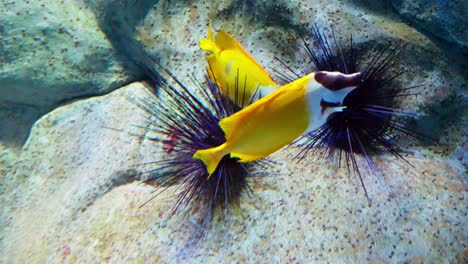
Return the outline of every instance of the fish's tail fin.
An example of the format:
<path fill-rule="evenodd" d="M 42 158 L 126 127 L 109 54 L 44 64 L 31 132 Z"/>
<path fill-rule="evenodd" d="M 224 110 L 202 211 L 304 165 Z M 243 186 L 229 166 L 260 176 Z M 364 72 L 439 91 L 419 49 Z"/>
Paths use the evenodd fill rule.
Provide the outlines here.
<path fill-rule="evenodd" d="M 199 45 L 201 49 L 212 53 L 215 54 L 216 54 L 219 52 L 219 48 L 216 43 L 211 27 L 209 27 L 208 30 L 208 38 L 201 38 L 199 42 Z"/>
<path fill-rule="evenodd" d="M 196 159 L 200 160 L 205 164 L 207 171 L 209 175 L 208 178 L 209 179 L 217 167 L 222 158 L 227 154 L 224 148 L 225 148 L 225 144 L 220 145 L 220 146 L 208 149 L 198 150 L 193 156 L 194 159 Z"/>

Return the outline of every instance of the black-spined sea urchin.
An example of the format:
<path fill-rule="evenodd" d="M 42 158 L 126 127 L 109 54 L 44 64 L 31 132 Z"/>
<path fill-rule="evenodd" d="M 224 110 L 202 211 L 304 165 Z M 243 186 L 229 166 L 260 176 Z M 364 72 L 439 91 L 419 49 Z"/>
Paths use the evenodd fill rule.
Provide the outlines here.
<path fill-rule="evenodd" d="M 343 104 L 347 107 L 342 112 L 338 112 L 331 115 L 324 126 L 297 141 L 302 148 L 297 157 L 302 159 L 309 153 L 317 157 L 324 157 L 328 160 L 335 160 L 339 165 L 344 160 L 347 166 L 357 173 L 368 201 L 370 201 L 357 160 L 357 154 L 363 157 L 369 168 L 369 172 L 375 172 L 376 168 L 373 161 L 372 155 L 384 149 L 405 162 L 409 163 L 400 153 L 395 138 L 395 134 L 401 134 L 416 138 L 420 138 L 424 136 L 405 127 L 405 119 L 409 117 L 415 117 L 416 113 L 400 110 L 396 99 L 400 97 L 417 95 L 407 91 L 421 86 L 404 87 L 398 86 L 395 80 L 401 73 L 390 73 L 390 67 L 399 52 L 400 44 L 390 44 L 375 51 L 370 60 L 364 67 L 359 66 L 355 48 L 351 37 L 348 48 L 341 46 L 336 39 L 333 32 L 331 41 L 319 27 L 314 27 L 312 33 L 313 45 L 308 43 L 301 35 L 307 53 L 314 66 L 314 70 L 325 71 L 338 71 L 344 73 L 352 73 L 361 71 L 363 75 L 363 83 L 345 98 Z M 283 73 L 283 78 L 288 78 Z"/>
<path fill-rule="evenodd" d="M 167 186 L 175 184 L 180 184 L 177 201 L 173 209 L 173 214 L 183 207 L 187 207 L 191 202 L 195 202 L 197 210 L 203 210 L 202 215 L 206 216 L 206 220 L 211 219 L 216 208 L 228 209 L 232 205 L 236 205 L 242 190 L 250 190 L 247 177 L 255 165 L 264 166 L 264 162 L 260 161 L 248 163 L 241 163 L 227 156 L 222 159 L 213 175 L 209 178 L 204 163 L 192 157 L 197 150 L 215 147 L 225 142 L 224 133 L 218 124 L 221 119 L 231 115 L 240 109 L 228 96 L 222 93 L 215 83 L 207 78 L 203 84 L 193 78 L 193 89 L 188 88 L 169 71 L 160 66 L 156 66 L 160 71 L 146 65 L 139 65 L 146 74 L 152 86 L 158 89 L 158 96 L 149 101 L 134 100 L 135 104 L 146 112 L 149 116 L 154 117 L 158 120 L 158 125 L 150 122 L 147 129 L 157 135 L 152 137 L 139 135 L 153 141 L 164 144 L 163 157 L 159 160 L 150 163 L 151 169 L 144 172 L 144 182 L 148 183 L 155 181 Z"/>

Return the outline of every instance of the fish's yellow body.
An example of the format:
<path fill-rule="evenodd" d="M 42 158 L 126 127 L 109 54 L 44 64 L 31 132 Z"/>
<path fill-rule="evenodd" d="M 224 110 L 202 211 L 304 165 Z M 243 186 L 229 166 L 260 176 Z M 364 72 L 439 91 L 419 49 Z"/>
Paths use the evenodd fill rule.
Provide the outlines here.
<path fill-rule="evenodd" d="M 201 150 L 194 154 L 194 158 L 204 161 L 210 175 L 213 173 L 222 157 L 230 153 L 230 158 L 239 158 L 239 162 L 247 162 L 256 160 L 264 157 L 278 150 L 288 144 L 301 135 L 307 130 L 309 123 L 309 115 L 307 107 L 306 94 L 306 86 L 311 76 L 307 76 L 280 88 L 275 92 L 267 96 L 260 99 L 249 106 L 227 118 L 222 119 L 219 124 L 225 133 L 226 142 L 219 146 L 211 149 Z"/>
<path fill-rule="evenodd" d="M 226 142 L 214 148 L 199 150 L 192 157 L 203 161 L 210 176 L 216 169 L 220 161 L 224 156 L 229 154 L 231 158 L 238 158 L 240 163 L 254 161 L 267 156 L 287 145 L 303 134 L 316 130 L 326 123 L 327 119 L 331 114 L 341 111 L 345 108 L 342 103 L 347 94 L 356 88 L 361 81 L 361 73 L 347 75 L 335 72 L 319 72 L 307 75 L 278 89 L 269 95 L 262 98 L 234 114 L 221 120 L 219 124 L 225 134 Z M 332 89 L 326 87 L 333 87 Z"/>
<path fill-rule="evenodd" d="M 209 65 L 207 69 L 210 79 L 215 82 L 222 91 L 230 97 L 238 106 L 243 107 L 247 105 L 251 102 L 276 90 L 279 87 L 262 66 L 243 48 L 239 42 L 226 32 L 222 30 L 218 31 L 215 37 L 210 27 L 208 33 L 208 39 L 204 38 L 200 39 L 200 48 L 211 53 L 206 56 Z"/>

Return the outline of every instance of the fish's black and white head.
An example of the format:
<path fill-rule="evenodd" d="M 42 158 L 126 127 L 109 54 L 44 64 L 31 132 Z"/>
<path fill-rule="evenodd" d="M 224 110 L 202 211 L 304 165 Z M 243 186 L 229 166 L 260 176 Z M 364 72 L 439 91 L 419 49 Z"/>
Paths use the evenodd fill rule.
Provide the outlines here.
<path fill-rule="evenodd" d="M 346 96 L 359 86 L 362 82 L 362 74 L 360 73 L 345 74 L 340 72 L 334 72 L 322 71 L 314 73 L 307 89 L 307 100 L 310 114 L 310 120 L 307 132 L 313 131 L 323 126 L 327 121 L 329 116 L 334 113 L 343 111 L 346 107 L 343 103 Z"/>

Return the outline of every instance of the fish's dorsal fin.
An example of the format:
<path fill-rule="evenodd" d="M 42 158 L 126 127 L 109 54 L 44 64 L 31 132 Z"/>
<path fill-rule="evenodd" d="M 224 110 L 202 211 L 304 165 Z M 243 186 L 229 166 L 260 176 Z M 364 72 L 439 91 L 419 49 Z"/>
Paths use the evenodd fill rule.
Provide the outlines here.
<path fill-rule="evenodd" d="M 232 36 L 230 34 L 223 30 L 218 30 L 214 39 L 219 49 L 223 50 L 227 49 L 236 50 L 244 50 L 240 43 Z"/>
<path fill-rule="evenodd" d="M 216 34 L 215 38 L 215 42 L 219 50 L 236 50 L 240 52 L 250 59 L 251 62 L 255 64 L 259 67 L 263 69 L 263 65 L 262 67 L 243 47 L 234 37 L 225 31 L 223 30 L 219 30 Z"/>
<path fill-rule="evenodd" d="M 214 36 L 213 35 L 213 31 L 211 27 L 211 23 L 208 28 L 208 40 L 215 42 Z"/>
<path fill-rule="evenodd" d="M 202 50 L 208 51 L 214 54 L 216 54 L 224 50 L 237 50 L 243 53 L 253 60 L 253 58 L 246 52 L 238 41 L 228 33 L 226 31 L 222 30 L 217 31 L 215 37 L 213 31 L 210 26 L 208 29 L 208 38 L 200 38 L 199 45 Z"/>
<path fill-rule="evenodd" d="M 200 38 L 199 43 L 199 47 L 203 50 L 210 52 L 213 54 L 218 54 L 220 51 L 220 49 L 213 36 L 213 32 L 211 28 L 212 27 L 208 27 L 208 38 Z"/>

